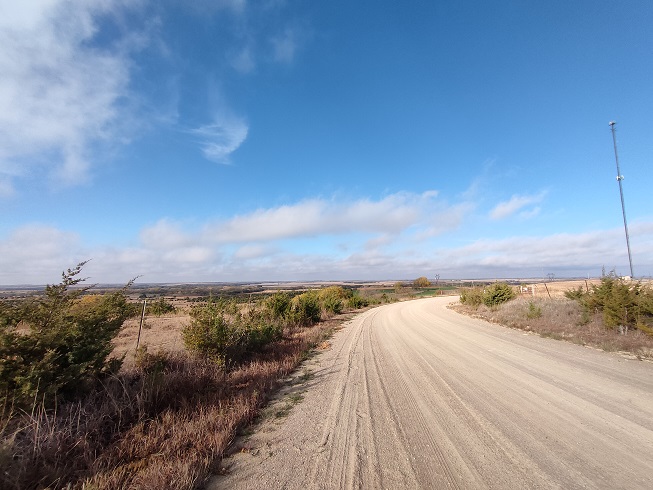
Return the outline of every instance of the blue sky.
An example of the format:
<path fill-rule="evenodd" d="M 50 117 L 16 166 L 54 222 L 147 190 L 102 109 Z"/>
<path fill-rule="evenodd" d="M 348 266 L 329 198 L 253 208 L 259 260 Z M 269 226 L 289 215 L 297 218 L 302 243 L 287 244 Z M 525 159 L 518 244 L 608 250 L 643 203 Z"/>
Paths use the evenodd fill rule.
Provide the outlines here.
<path fill-rule="evenodd" d="M 172 282 L 346 279 L 407 279 L 419 276 L 450 278 L 572 276 L 600 275 L 602 267 L 627 275 L 628 264 L 609 120 L 615 121 L 636 276 L 653 274 L 653 213 L 650 203 L 653 120 L 653 4 L 649 1 L 439 2 L 247 0 L 135 1 L 44 0 L 0 3 L 0 284 L 57 283 L 62 270 L 91 258 L 84 272 L 95 282 L 124 282 L 139 274 L 141 282 Z"/>

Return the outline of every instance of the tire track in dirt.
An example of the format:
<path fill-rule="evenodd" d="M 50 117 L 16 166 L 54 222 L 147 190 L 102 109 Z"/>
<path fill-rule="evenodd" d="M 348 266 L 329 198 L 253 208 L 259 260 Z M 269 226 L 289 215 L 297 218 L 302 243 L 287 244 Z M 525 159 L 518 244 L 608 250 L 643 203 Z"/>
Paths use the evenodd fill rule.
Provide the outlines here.
<path fill-rule="evenodd" d="M 307 361 L 306 368 L 314 373 L 304 386 L 304 400 L 293 408 L 285 420 L 267 419 L 245 443 L 249 449 L 225 460 L 230 473 L 215 478 L 208 488 L 285 488 L 290 489 L 373 488 L 653 488 L 653 364 L 631 360 L 566 343 L 538 337 L 465 317 L 445 308 L 448 298 L 435 298 L 383 306 L 357 316 L 332 338 L 332 348 Z"/>

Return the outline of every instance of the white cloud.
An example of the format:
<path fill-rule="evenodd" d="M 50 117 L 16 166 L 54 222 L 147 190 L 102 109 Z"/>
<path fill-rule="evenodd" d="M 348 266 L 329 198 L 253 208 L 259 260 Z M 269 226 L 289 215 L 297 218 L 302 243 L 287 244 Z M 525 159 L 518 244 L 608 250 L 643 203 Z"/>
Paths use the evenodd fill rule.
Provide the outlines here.
<path fill-rule="evenodd" d="M 214 254 L 210 247 L 199 246 L 189 246 L 177 248 L 178 249 L 169 250 L 161 256 L 164 262 L 169 263 L 173 263 L 181 265 L 184 264 L 201 264 L 210 260 Z"/>
<path fill-rule="evenodd" d="M 365 242 L 364 248 L 369 251 L 376 250 L 390 244 L 394 242 L 395 238 L 394 236 L 386 234 L 382 234 L 374 237 Z M 344 246 L 343 249 L 347 249 Z"/>
<path fill-rule="evenodd" d="M 36 284 L 48 282 L 53 283 L 59 280 L 62 270 L 73 266 L 80 262 L 89 259 L 84 254 L 79 242 L 79 238 L 76 234 L 63 231 L 51 226 L 33 224 L 18 228 L 11 232 L 6 239 L 0 241 L 0 283 L 9 284 Z"/>
<path fill-rule="evenodd" d="M 510 200 L 498 203 L 489 213 L 490 219 L 497 220 L 503 219 L 514 214 L 527 206 L 541 202 L 545 196 L 545 192 L 542 192 L 536 195 L 513 195 Z M 532 214 L 532 211 L 528 212 L 528 211 L 521 215 L 525 218 Z"/>
<path fill-rule="evenodd" d="M 525 210 L 520 212 L 518 215 L 519 219 L 527 220 L 532 218 L 540 214 L 541 210 L 541 206 L 536 206 L 529 210 Z"/>
<path fill-rule="evenodd" d="M 94 47 L 91 42 L 98 31 L 97 17 L 121 10 L 139 2 L 110 1 L 90 2 L 82 0 L 36 1 L 6 2 L 0 7 L 0 104 L 0 175 L 16 176 L 15 165 L 21 166 L 20 174 L 31 173 L 36 165 L 49 166 L 49 172 L 62 183 L 75 184 L 87 179 L 93 155 L 93 143 L 111 138 L 120 119 L 125 117 L 119 106 L 119 100 L 128 92 L 129 74 L 128 43 L 105 48 Z"/>
<path fill-rule="evenodd" d="M 607 230 L 598 230 L 581 233 L 565 233 L 542 236 L 518 236 L 497 240 L 481 239 L 463 247 L 438 250 L 442 265 L 454 271 L 470 270 L 469 277 L 488 277 L 498 273 L 504 276 L 512 274 L 538 273 L 554 271 L 567 271 L 576 275 L 584 275 L 587 271 L 600 272 L 602 265 L 609 269 L 622 267 L 620 273 L 625 273 L 628 262 L 623 229 L 619 227 Z M 635 265 L 640 264 L 641 268 L 636 274 L 650 275 L 653 264 L 653 246 L 648 244 L 653 242 L 653 222 L 640 222 L 631 227 L 631 240 Z"/>
<path fill-rule="evenodd" d="M 435 196 L 429 192 L 421 195 L 406 193 L 394 194 L 378 201 L 363 199 L 351 202 L 339 202 L 335 200 L 312 199 L 295 204 L 268 209 L 261 209 L 249 214 L 235 217 L 225 222 L 208 226 L 205 234 L 217 243 L 235 243 L 277 240 L 291 238 L 352 233 L 384 233 L 397 234 L 420 222 L 423 213 Z"/>
<path fill-rule="evenodd" d="M 419 238 L 425 238 L 437 236 L 456 229 L 460 227 L 464 221 L 475 209 L 476 205 L 471 202 L 464 201 L 450 206 L 446 205 L 438 206 L 431 215 L 428 226 L 419 234 Z"/>
<path fill-rule="evenodd" d="M 200 143 L 204 156 L 208 159 L 216 162 L 225 164 L 229 163 L 229 156 L 238 149 L 245 140 L 248 133 L 248 126 L 243 119 L 222 115 L 215 118 L 214 123 L 191 130 L 192 133 L 200 137 Z"/>
<path fill-rule="evenodd" d="M 140 241 L 147 249 L 166 249 L 182 247 L 189 245 L 189 238 L 181 229 L 179 225 L 166 219 L 161 219 L 155 225 L 144 228 L 140 234 Z"/>
<path fill-rule="evenodd" d="M 124 283 L 140 273 L 142 282 L 345 279 L 402 279 L 437 273 L 446 278 L 467 277 L 471 278 L 496 277 L 540 276 L 549 272 L 574 275 L 599 274 L 603 265 L 609 270 L 616 266 L 619 274 L 628 272 L 623 230 L 618 228 L 575 234 L 559 234 L 544 236 L 521 236 L 498 240 L 481 239 L 461 247 L 433 247 L 428 250 L 422 250 L 406 245 L 391 253 L 379 247 L 366 247 L 367 241 L 363 238 L 352 244 L 352 253 L 344 256 L 330 252 L 294 251 L 263 243 L 246 243 L 233 253 L 225 253 L 230 244 L 213 245 L 200 235 L 180 232 L 177 225 L 163 222 L 151 227 L 168 246 L 159 248 L 149 241 L 156 234 L 144 230 L 141 236 L 149 237 L 137 246 L 88 249 L 81 244 L 78 236 L 51 227 L 34 225 L 16 230 L 5 240 L 0 241 L 0 283 L 9 284 L 58 282 L 62 270 L 88 258 L 93 258 L 84 271 L 90 282 Z M 636 275 L 649 274 L 653 264 L 653 221 L 633 224 L 631 231 Z M 166 238 L 165 229 L 172 234 Z"/>
<path fill-rule="evenodd" d="M 215 263 L 220 263 L 220 253 L 213 248 L 202 244 L 181 246 L 166 248 L 152 248 L 142 245 L 122 248 L 113 247 L 97 248 L 91 252 L 92 260 L 85 268 L 85 275 L 89 276 L 93 282 L 125 283 L 133 277 L 140 276 L 140 281 L 147 282 L 200 281 L 211 277 L 210 272 Z M 220 280 L 214 276 L 213 280 Z"/>
<path fill-rule="evenodd" d="M 274 248 L 258 244 L 249 244 L 241 247 L 232 255 L 236 259 L 245 260 L 258 259 L 262 258 L 269 257 L 275 253 L 275 249 Z"/>
<path fill-rule="evenodd" d="M 447 207 L 455 215 L 465 204 L 444 205 L 432 191 L 421 194 L 396 193 L 377 200 L 316 199 L 258 211 L 229 219 L 222 223 L 191 228 L 187 223 L 164 219 L 144 228 L 128 247 L 105 245 L 90 247 L 76 234 L 50 226 L 34 225 L 19 227 L 0 240 L 0 284 L 58 282 L 61 271 L 83 260 L 92 259 L 83 272 L 92 282 L 124 283 L 140 274 L 143 282 L 345 279 L 403 279 L 438 273 L 444 278 L 467 277 L 471 278 L 540 276 L 553 271 L 557 276 L 599 274 L 602 266 L 609 270 L 616 266 L 618 273 L 627 273 L 627 258 L 623 228 L 537 236 L 527 235 L 498 239 L 482 238 L 457 246 L 457 235 L 429 237 L 434 214 L 446 214 Z M 650 275 L 653 270 L 653 220 L 634 220 L 629 228 L 636 276 Z M 443 218 L 441 232 L 462 226 L 457 216 L 449 221 Z"/>

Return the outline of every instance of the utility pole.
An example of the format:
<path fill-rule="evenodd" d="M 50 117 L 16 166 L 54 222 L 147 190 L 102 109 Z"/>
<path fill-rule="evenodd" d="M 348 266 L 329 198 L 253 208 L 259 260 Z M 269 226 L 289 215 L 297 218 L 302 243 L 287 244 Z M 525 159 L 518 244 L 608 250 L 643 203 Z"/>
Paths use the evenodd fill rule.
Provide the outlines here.
<path fill-rule="evenodd" d="M 628 229 L 626 215 L 623 192 L 622 182 L 624 178 L 620 171 L 616 140 L 615 128 L 616 122 L 612 120 L 609 124 L 611 128 L 616 164 L 617 171 L 617 175 L 616 180 L 618 181 L 620 194 L 626 241 L 627 247 L 630 270 L 631 278 L 634 278 L 633 268 L 632 261 Z"/>

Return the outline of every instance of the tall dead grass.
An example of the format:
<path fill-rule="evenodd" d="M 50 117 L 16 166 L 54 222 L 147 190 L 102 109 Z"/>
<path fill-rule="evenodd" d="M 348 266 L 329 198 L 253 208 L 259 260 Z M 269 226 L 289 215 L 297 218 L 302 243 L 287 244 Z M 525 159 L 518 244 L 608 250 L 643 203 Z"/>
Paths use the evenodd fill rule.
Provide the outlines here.
<path fill-rule="evenodd" d="M 582 306 L 576 301 L 564 298 L 520 297 L 496 307 L 490 308 L 483 305 L 476 308 L 460 304 L 454 306 L 455 311 L 513 328 L 534 332 L 542 336 L 594 347 L 609 351 L 620 351 L 629 352 L 640 358 L 653 359 L 653 337 L 637 330 L 621 335 L 613 329 L 605 327 L 600 313 L 590 314 L 584 313 Z"/>
<path fill-rule="evenodd" d="M 62 405 L 53 410 L 46 410 L 37 403 L 30 412 L 19 412 L 9 406 L 1 407 L 0 430 L 0 489 L 59 488 L 146 489 L 198 489 L 212 472 L 219 471 L 222 456 L 239 429 L 253 419 L 282 378 L 296 368 L 308 351 L 326 337 L 333 327 L 334 322 L 324 322 L 309 328 L 288 332 L 282 340 L 270 345 L 236 370 L 227 373 L 219 365 L 192 357 L 183 352 L 163 352 L 143 355 L 139 362 L 117 376 L 107 379 L 102 386 L 81 401 Z"/>

